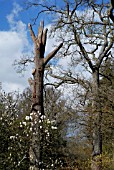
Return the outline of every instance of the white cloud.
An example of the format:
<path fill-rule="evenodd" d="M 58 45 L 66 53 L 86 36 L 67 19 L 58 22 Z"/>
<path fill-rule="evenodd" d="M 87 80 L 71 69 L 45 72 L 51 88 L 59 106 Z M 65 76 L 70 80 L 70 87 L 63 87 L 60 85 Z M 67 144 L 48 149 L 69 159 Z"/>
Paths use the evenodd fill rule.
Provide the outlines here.
<path fill-rule="evenodd" d="M 7 14 L 7 19 L 10 25 L 12 31 L 13 30 L 14 31 L 15 30 L 17 26 L 17 22 L 15 22 L 15 18 L 18 17 L 19 13 L 22 9 L 17 3 L 14 3 L 13 6 L 13 8 L 10 14 L 8 16 Z"/>
<path fill-rule="evenodd" d="M 17 74 L 12 65 L 15 59 L 19 59 L 21 57 L 26 53 L 32 50 L 28 40 L 27 35 L 27 33 L 26 24 L 16 18 L 21 10 L 21 8 L 18 4 L 14 3 L 14 7 L 10 14 L 7 16 L 8 22 L 10 26 L 10 30 L 6 31 L 0 31 L 0 71 L 0 82 L 2 82 L 2 88 L 6 91 L 18 90 L 18 89 L 22 91 L 22 90 L 28 86 L 28 84 L 27 80 L 29 76 L 29 73 L 28 73 L 24 75 L 26 76 L 22 77 L 18 74 Z"/>

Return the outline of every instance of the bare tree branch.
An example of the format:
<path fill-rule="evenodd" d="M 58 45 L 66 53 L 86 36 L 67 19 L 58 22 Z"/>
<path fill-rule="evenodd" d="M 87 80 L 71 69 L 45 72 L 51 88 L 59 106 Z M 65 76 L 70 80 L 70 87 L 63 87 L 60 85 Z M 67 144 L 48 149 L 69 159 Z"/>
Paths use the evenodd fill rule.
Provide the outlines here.
<path fill-rule="evenodd" d="M 70 84 L 78 84 L 83 87 L 83 88 L 87 90 L 89 88 L 91 88 L 91 86 L 89 82 L 89 81 L 79 78 L 79 76 L 75 77 L 71 76 L 72 75 L 60 76 L 52 74 L 49 75 L 52 76 L 52 77 L 57 79 L 61 81 L 57 83 L 59 87 L 61 84 L 67 83 Z"/>
<path fill-rule="evenodd" d="M 60 43 L 58 47 L 57 47 L 50 53 L 45 57 L 47 58 L 44 58 L 44 65 L 46 65 L 56 54 L 63 45 L 63 43 Z"/>
<path fill-rule="evenodd" d="M 103 46 L 104 51 L 100 54 L 96 65 L 97 65 L 98 69 L 100 67 L 102 62 L 105 57 L 107 57 L 107 55 L 109 51 L 109 49 L 110 51 L 113 45 L 114 40 L 112 39 L 110 39 L 110 42 L 107 48 L 107 43 L 108 42 L 104 43 L 104 48 Z M 110 54 L 110 53 L 109 52 L 109 54 Z"/>
<path fill-rule="evenodd" d="M 28 27 L 30 31 L 30 32 L 33 42 L 35 42 L 36 38 L 31 25 L 29 22 Z"/>
<path fill-rule="evenodd" d="M 113 13 L 114 7 L 114 0 L 110 0 L 110 8 L 108 10 L 108 14 L 111 20 L 114 22 L 114 17 Z"/>

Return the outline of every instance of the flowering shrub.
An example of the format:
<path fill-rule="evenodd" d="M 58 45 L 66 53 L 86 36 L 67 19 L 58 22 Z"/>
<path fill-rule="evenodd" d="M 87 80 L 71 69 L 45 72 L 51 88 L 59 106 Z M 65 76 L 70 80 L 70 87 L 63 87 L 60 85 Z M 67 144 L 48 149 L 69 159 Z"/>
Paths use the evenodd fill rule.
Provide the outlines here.
<path fill-rule="evenodd" d="M 57 121 L 44 115 L 41 115 L 41 113 L 35 114 L 37 113 L 30 113 L 30 106 L 27 100 L 29 100 L 22 97 L 24 96 L 19 97 L 17 93 L 13 98 L 13 94 L 3 94 L 0 98 L 0 148 L 1 146 L 0 153 L 0 166 L 1 170 L 4 169 L 28 170 L 29 164 L 29 154 L 30 144 L 32 137 L 33 134 L 37 135 L 37 129 L 34 129 L 38 126 L 38 131 L 41 132 L 40 141 L 40 147 L 42 154 L 42 159 L 39 163 L 43 168 L 44 169 L 55 169 L 64 165 L 64 157 L 62 149 L 63 146 L 65 146 L 65 143 L 63 139 L 60 134 L 60 130 L 59 125 Z M 28 98 L 30 98 L 29 96 L 28 94 Z"/>
<path fill-rule="evenodd" d="M 35 131 L 37 126 L 36 126 L 38 122 L 38 128 L 39 126 L 38 132 L 40 135 L 40 146 L 41 156 L 39 164 L 42 169 L 55 169 L 59 167 L 62 167 L 64 163 L 64 156 L 62 155 L 62 151 L 61 147 L 65 144 L 61 136 L 58 128 L 59 128 L 57 123 L 56 120 L 51 120 L 44 115 L 40 115 L 42 114 L 38 112 L 38 114 L 34 113 L 30 113 L 29 117 L 26 117 L 27 120 L 33 120 L 31 122 L 31 124 L 30 131 L 34 131 L 31 133 L 36 135 L 37 133 L 37 131 Z M 31 115 L 33 118 L 31 119 Z"/>

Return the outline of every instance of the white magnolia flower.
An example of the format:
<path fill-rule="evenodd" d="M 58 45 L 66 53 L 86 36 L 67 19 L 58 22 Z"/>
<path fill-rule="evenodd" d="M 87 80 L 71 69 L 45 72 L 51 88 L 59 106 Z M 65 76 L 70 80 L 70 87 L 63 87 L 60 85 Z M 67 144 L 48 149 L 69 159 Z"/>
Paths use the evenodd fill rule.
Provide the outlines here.
<path fill-rule="evenodd" d="M 45 117 L 43 115 L 39 118 L 43 119 Z"/>
<path fill-rule="evenodd" d="M 42 129 L 42 126 L 40 126 L 40 129 Z"/>
<path fill-rule="evenodd" d="M 41 114 L 38 110 L 38 114 L 41 115 Z"/>
<path fill-rule="evenodd" d="M 31 118 L 28 116 L 26 116 L 25 119 L 28 120 Z"/>
<path fill-rule="evenodd" d="M 43 121 L 39 120 L 39 124 L 40 123 Z"/>
<path fill-rule="evenodd" d="M 25 125 L 26 127 L 26 122 L 22 122 L 24 126 Z"/>
<path fill-rule="evenodd" d="M 50 136 L 49 132 L 48 131 L 47 136 Z"/>
<path fill-rule="evenodd" d="M 32 120 L 32 116 L 30 115 L 29 119 L 30 117 L 30 120 Z"/>
<path fill-rule="evenodd" d="M 35 124 L 37 124 L 37 121 L 34 121 Z"/>
<path fill-rule="evenodd" d="M 15 139 L 15 136 L 10 136 L 10 139 Z"/>
<path fill-rule="evenodd" d="M 57 127 L 53 126 L 51 126 L 51 129 L 57 129 Z"/>
<path fill-rule="evenodd" d="M 44 120 L 46 117 L 44 114 L 43 116 Z"/>
<path fill-rule="evenodd" d="M 48 133 L 48 130 L 46 128 L 45 133 Z"/>
<path fill-rule="evenodd" d="M 51 123 L 49 119 L 47 119 L 47 123 L 50 124 Z"/>
<path fill-rule="evenodd" d="M 40 117 L 42 120 L 46 118 L 46 116 L 45 115 L 41 115 L 41 117 Z"/>
<path fill-rule="evenodd" d="M 21 123 L 20 126 L 21 127 L 23 127 Z"/>

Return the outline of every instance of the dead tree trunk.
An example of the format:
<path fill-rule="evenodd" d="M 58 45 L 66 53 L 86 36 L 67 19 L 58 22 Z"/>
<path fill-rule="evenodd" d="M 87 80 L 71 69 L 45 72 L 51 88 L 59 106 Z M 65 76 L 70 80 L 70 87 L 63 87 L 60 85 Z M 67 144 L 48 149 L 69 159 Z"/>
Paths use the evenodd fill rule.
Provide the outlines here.
<path fill-rule="evenodd" d="M 42 153 L 42 144 L 44 139 L 43 136 L 42 131 L 39 127 L 39 120 L 40 120 L 42 115 L 44 115 L 43 98 L 43 88 L 44 84 L 43 80 L 44 76 L 44 72 L 46 64 L 52 59 L 62 46 L 64 44 L 62 43 L 44 58 L 45 49 L 47 36 L 47 29 L 44 30 L 44 25 L 43 20 L 40 24 L 38 31 L 38 35 L 36 37 L 32 29 L 32 27 L 29 23 L 30 34 L 34 44 L 34 62 L 35 68 L 32 73 L 33 77 L 33 81 L 32 78 L 30 83 L 32 87 L 32 100 L 33 102 L 31 112 L 33 119 L 32 123 L 33 129 L 33 135 L 30 150 L 30 155 L 29 153 L 30 159 L 30 166 L 29 170 L 37 170 L 42 169 L 42 160 L 43 162 Z"/>

